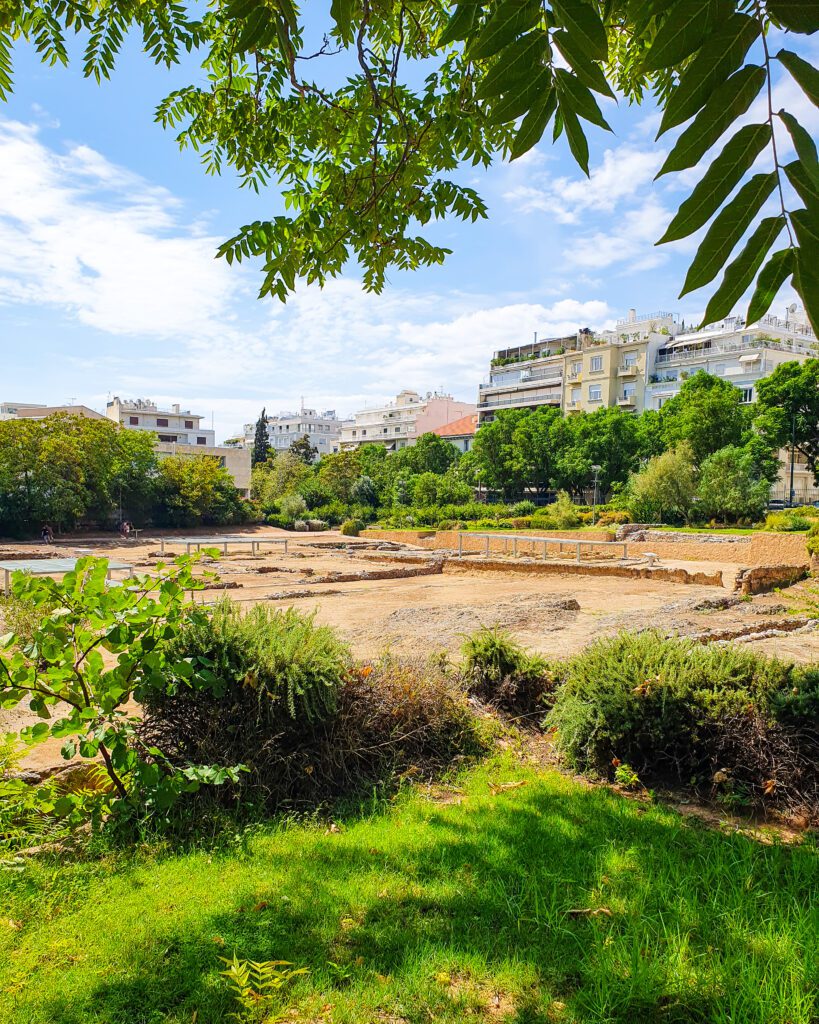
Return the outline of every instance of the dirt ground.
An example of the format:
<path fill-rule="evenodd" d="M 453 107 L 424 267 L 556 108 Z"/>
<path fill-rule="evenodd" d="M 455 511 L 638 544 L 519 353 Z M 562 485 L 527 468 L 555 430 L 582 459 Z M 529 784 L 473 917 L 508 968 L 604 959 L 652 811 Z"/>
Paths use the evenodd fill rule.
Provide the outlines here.
<path fill-rule="evenodd" d="M 763 634 L 739 639 L 764 653 L 802 662 L 819 660 L 819 630 L 791 631 L 805 604 L 811 581 L 781 592 L 738 601 L 727 588 L 615 577 L 470 570 L 468 562 L 457 566 L 458 572 L 439 571 L 436 554 L 384 549 L 378 542 L 341 537 L 337 532 L 299 535 L 263 527 L 246 533 L 259 539 L 287 536 L 289 552 L 267 545 L 253 558 L 248 547 L 236 547 L 207 565 L 229 589 L 228 597 L 247 606 L 263 602 L 315 612 L 317 621 L 337 628 L 359 657 L 373 657 L 388 649 L 401 654 L 445 650 L 456 655 L 465 636 L 482 625 L 501 625 L 527 647 L 557 659 L 570 655 L 598 637 L 626 629 L 657 628 L 671 634 L 733 639 L 739 633 Z M 63 557 L 90 552 L 132 564 L 137 571 L 150 572 L 159 560 L 158 538 L 152 535 L 128 544 L 102 537 L 57 543 L 55 553 Z M 38 545 L 0 543 L 0 560 L 14 556 L 35 557 L 47 553 Z M 0 711 L 0 730 L 19 727 L 28 716 Z M 738 565 L 709 563 L 709 569 L 722 568 L 725 581 L 734 581 Z M 185 549 L 165 533 L 166 560 Z M 213 602 L 221 598 L 218 590 L 210 589 L 196 594 L 197 601 Z M 376 578 L 391 573 L 418 573 L 404 578 Z M 699 563 L 679 562 L 692 571 Z"/>

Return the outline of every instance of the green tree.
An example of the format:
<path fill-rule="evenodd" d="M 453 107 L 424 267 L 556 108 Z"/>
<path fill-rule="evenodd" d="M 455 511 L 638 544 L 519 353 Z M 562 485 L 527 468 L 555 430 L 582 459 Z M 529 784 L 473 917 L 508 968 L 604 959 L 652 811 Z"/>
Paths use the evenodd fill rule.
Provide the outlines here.
<path fill-rule="evenodd" d="M 593 486 L 594 474 L 593 465 L 601 466 L 598 476 L 599 494 L 606 495 L 616 483 L 624 483 L 638 467 L 642 456 L 644 442 L 638 418 L 616 407 L 598 409 L 592 413 L 571 414 L 553 428 L 556 436 L 555 485 L 580 498 Z"/>
<path fill-rule="evenodd" d="M 373 507 L 377 507 L 379 502 L 378 490 L 374 481 L 370 476 L 362 475 L 353 484 L 350 491 L 350 500 L 354 503 Z"/>
<path fill-rule="evenodd" d="M 700 370 L 685 381 L 678 394 L 665 403 L 660 411 L 660 419 L 664 443 L 669 447 L 684 441 L 690 445 L 695 462 L 699 464 L 711 454 L 728 445 L 737 446 L 742 444 L 748 427 L 748 417 L 743 407 L 739 389 L 726 379 L 714 376 Z"/>
<path fill-rule="evenodd" d="M 318 477 L 322 484 L 327 487 L 337 500 L 347 503 L 351 500 L 351 492 L 356 480 L 362 475 L 360 459 L 357 450 L 344 450 L 323 456 L 318 467 Z"/>
<path fill-rule="evenodd" d="M 760 518 L 769 500 L 771 485 L 769 480 L 759 477 L 753 454 L 746 449 L 733 446 L 726 446 L 707 457 L 702 464 L 697 492 L 699 500 L 698 511 L 705 517 L 727 522 L 741 519 L 756 520 Z"/>
<path fill-rule="evenodd" d="M 297 439 L 293 441 L 289 447 L 289 451 L 297 456 L 308 466 L 313 464 L 318 457 L 318 448 L 312 444 L 308 435 L 304 434 Z"/>
<path fill-rule="evenodd" d="M 414 480 L 413 491 L 413 504 L 418 507 L 430 505 L 435 505 L 438 501 L 438 492 L 440 479 L 439 475 L 432 472 L 423 472 L 416 476 Z"/>
<path fill-rule="evenodd" d="M 172 455 L 161 459 L 159 465 L 158 493 L 159 498 L 154 517 L 158 522 L 172 526 L 219 525 L 242 522 L 246 517 L 245 506 L 237 492 L 232 478 L 216 457 L 197 455 Z"/>
<path fill-rule="evenodd" d="M 261 292 L 285 298 L 301 279 L 323 283 L 353 261 L 363 268 L 365 288 L 381 290 L 390 267 L 409 269 L 441 263 L 450 251 L 416 232 L 430 221 L 447 215 L 473 221 L 487 215 L 482 198 L 453 173 L 458 166 L 521 156 L 549 132 L 554 141 L 564 138 L 578 165 L 589 174 L 588 124 L 611 131 L 595 97 L 619 95 L 637 105 L 648 92 L 657 98 L 661 115 L 658 137 L 686 125 L 666 158 L 659 175 L 690 171 L 717 145 L 718 152 L 659 240 L 665 243 L 688 237 L 708 225 L 684 283 L 684 293 L 709 285 L 725 266 L 724 276 L 707 303 L 705 321 L 721 320 L 756 280 L 746 320 L 753 322 L 769 308 L 781 285 L 790 279 L 819 331 L 819 260 L 817 256 L 817 155 L 810 134 L 792 114 L 766 104 L 750 124 L 743 121 L 780 71 L 813 102 L 818 94 L 813 66 L 793 49 L 819 27 L 819 6 L 806 0 L 635 3 L 630 0 L 576 0 L 469 2 L 334 2 L 324 7 L 324 23 L 306 28 L 294 0 L 261 3 L 218 0 L 207 8 L 154 1 L 53 4 L 52 0 L 17 0 L 0 15 L 0 98 L 11 90 L 11 52 L 18 40 L 31 41 L 45 63 L 68 63 L 67 34 L 82 36 L 84 74 L 108 79 L 125 36 L 133 27 L 153 61 L 171 66 L 196 51 L 204 69 L 160 104 L 156 118 L 177 133 L 180 145 L 199 151 L 210 174 L 230 165 L 251 188 L 280 182 L 288 202 L 271 218 L 253 220 L 218 250 L 229 262 L 256 257 L 264 264 Z M 775 148 L 774 124 L 788 133 L 797 156 L 782 164 Z M 769 48 L 770 28 L 786 28 L 785 46 L 774 53 Z M 733 195 L 752 165 L 759 170 Z M 322 35 L 327 41 L 315 52 L 314 40 Z"/>
<path fill-rule="evenodd" d="M 819 359 L 812 358 L 803 363 L 789 362 L 780 364 L 769 377 L 759 381 L 757 385 L 757 406 L 758 416 L 755 425 L 763 439 L 772 448 L 786 447 L 794 444 L 796 449 L 806 460 L 815 480 L 819 485 Z"/>
<path fill-rule="evenodd" d="M 269 438 L 267 424 L 266 410 L 264 407 L 255 425 L 254 442 L 251 457 L 252 467 L 264 463 L 268 457 L 271 449 Z"/>
<path fill-rule="evenodd" d="M 553 484 L 556 474 L 557 459 L 562 441 L 566 438 L 565 432 L 559 429 L 562 419 L 561 412 L 557 408 L 540 407 L 521 418 L 512 434 L 512 442 L 515 447 L 520 470 L 526 481 L 527 486 L 540 493 L 547 491 Z"/>
<path fill-rule="evenodd" d="M 692 451 L 688 442 L 683 441 L 673 448 L 651 459 L 646 466 L 630 479 L 628 489 L 628 499 L 634 520 L 643 522 L 665 522 L 667 517 L 687 520 L 697 494 L 697 474 Z"/>
<path fill-rule="evenodd" d="M 522 494 L 527 483 L 527 470 L 520 457 L 514 434 L 528 414 L 523 410 L 505 410 L 498 413 L 492 421 L 483 425 L 476 433 L 467 466 L 472 482 L 500 492 L 504 499 L 516 498 Z"/>

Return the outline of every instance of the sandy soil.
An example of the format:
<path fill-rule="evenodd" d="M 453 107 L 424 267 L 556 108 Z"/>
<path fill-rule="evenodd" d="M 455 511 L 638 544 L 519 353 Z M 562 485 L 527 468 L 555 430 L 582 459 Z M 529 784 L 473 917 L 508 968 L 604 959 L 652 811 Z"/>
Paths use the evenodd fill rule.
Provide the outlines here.
<path fill-rule="evenodd" d="M 266 602 L 315 612 L 318 621 L 338 628 L 360 657 L 373 657 L 387 648 L 399 652 L 446 650 L 455 654 L 466 635 L 482 625 L 501 625 L 527 647 L 554 658 L 569 656 L 596 638 L 625 629 L 659 628 L 671 634 L 691 635 L 747 629 L 758 632 L 794 617 L 788 611 L 804 607 L 812 583 L 800 584 L 782 593 L 765 595 L 716 609 L 708 605 L 730 597 L 729 591 L 719 587 L 684 585 L 650 580 L 576 575 L 531 575 L 481 571 L 387 579 L 337 579 L 338 574 L 391 572 L 401 565 L 393 552 L 379 551 L 376 544 L 329 534 L 288 535 L 289 551 L 265 547 L 255 559 L 246 548 L 236 548 L 209 565 L 224 583 L 234 585 L 228 596 L 244 605 Z M 55 553 L 63 557 L 90 552 L 132 563 L 138 571 L 150 571 L 158 561 L 158 541 L 153 535 L 130 545 L 104 538 L 58 543 Z M 803 662 L 819 660 L 819 631 L 787 634 L 751 641 L 750 646 L 768 654 Z M 38 545 L 0 544 L 1 559 L 15 553 L 33 558 L 44 552 Z M 18 728 L 30 715 L 0 711 L 0 729 Z M 26 761 L 38 765 L 55 754 L 40 746 Z M 185 549 L 170 543 L 172 535 L 165 534 L 166 558 Z M 216 590 L 197 593 L 197 600 L 212 602 L 220 598 Z M 284 536 L 283 532 L 265 528 L 252 531 L 255 536 Z M 737 564 L 724 565 L 725 580 L 734 580 Z M 693 571 L 698 563 L 678 562 Z"/>

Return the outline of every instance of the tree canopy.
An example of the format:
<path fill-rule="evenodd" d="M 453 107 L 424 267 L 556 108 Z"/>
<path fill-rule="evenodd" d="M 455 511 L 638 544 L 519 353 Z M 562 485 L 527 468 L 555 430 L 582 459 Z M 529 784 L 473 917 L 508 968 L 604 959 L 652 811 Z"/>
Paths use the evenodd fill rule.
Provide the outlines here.
<path fill-rule="evenodd" d="M 99 81 L 110 76 L 127 31 L 140 32 L 145 52 L 157 63 L 176 64 L 185 50 L 198 52 L 205 75 L 196 83 L 175 91 L 160 104 L 156 119 L 177 133 L 179 144 L 199 151 L 209 173 L 230 165 L 251 188 L 279 182 L 286 212 L 244 226 L 218 250 L 230 262 L 257 257 L 264 268 L 260 293 L 286 298 L 300 279 L 322 283 L 354 260 L 362 266 L 365 288 L 381 290 L 389 267 L 408 269 L 441 263 L 450 252 L 417 232 L 434 219 L 451 216 L 473 221 L 486 216 L 486 205 L 474 189 L 457 182 L 457 167 L 520 157 L 550 129 L 554 142 L 563 137 L 579 166 L 589 174 L 588 125 L 611 131 L 596 97 L 622 97 L 631 104 L 653 95 L 662 111 L 658 137 L 685 125 L 657 176 L 691 170 L 715 147 L 720 148 L 659 241 L 683 239 L 709 225 L 696 251 L 681 294 L 708 285 L 726 268 L 706 307 L 706 322 L 725 317 L 755 280 L 748 321 L 765 314 L 781 285 L 790 280 L 819 330 L 819 165 L 814 141 L 792 113 L 773 109 L 771 83 L 775 69 L 782 69 L 814 104 L 819 102 L 819 74 L 798 52 L 800 37 L 819 29 L 819 5 L 809 0 L 468 0 L 456 4 L 443 0 L 332 0 L 325 7 L 322 39 L 316 42 L 294 0 L 215 0 L 199 18 L 200 6 L 147 0 L 12 0 L 0 6 L 0 99 L 12 88 L 12 48 L 22 39 L 34 45 L 45 63 L 68 63 L 67 34 L 84 37 L 83 71 Z M 788 134 L 797 156 L 783 164 L 777 149 L 777 127 Z M 772 52 L 771 28 L 786 30 L 785 45 Z M 762 115 L 748 124 L 746 116 L 761 95 Z"/>

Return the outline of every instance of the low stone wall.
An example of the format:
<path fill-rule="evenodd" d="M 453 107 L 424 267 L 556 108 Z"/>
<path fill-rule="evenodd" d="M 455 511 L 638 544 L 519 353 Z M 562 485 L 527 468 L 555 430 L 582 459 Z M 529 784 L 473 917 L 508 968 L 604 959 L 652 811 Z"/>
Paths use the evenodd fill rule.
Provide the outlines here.
<path fill-rule="evenodd" d="M 723 576 L 721 571 L 708 572 L 690 571 L 682 568 L 635 566 L 616 564 L 599 564 L 550 561 L 542 562 L 527 560 L 512 561 L 486 558 L 463 560 L 453 558 L 446 560 L 443 566 L 444 574 L 471 574 L 484 571 L 498 571 L 529 575 L 575 575 L 617 577 L 683 584 L 690 584 L 719 587 L 723 587 Z"/>
<path fill-rule="evenodd" d="M 731 562 L 748 566 L 798 566 L 808 568 L 810 561 L 804 534 L 784 534 L 760 532 L 746 535 L 706 534 L 646 530 L 632 534 L 646 539 L 634 540 L 627 536 L 629 556 L 642 556 L 651 551 L 662 559 L 680 561 Z M 371 529 L 362 532 L 362 536 L 374 540 L 393 541 L 433 550 L 457 550 L 459 535 L 465 552 L 485 553 L 486 541 L 468 531 L 396 531 Z M 605 530 L 586 531 L 512 531 L 523 537 L 547 537 L 571 541 L 584 540 L 610 540 L 611 533 Z M 501 553 L 512 545 L 502 532 L 492 535 L 489 542 L 489 553 Z M 588 557 L 596 558 L 605 557 L 603 549 L 590 549 Z M 525 541 L 518 541 L 519 554 L 527 554 Z"/>
<path fill-rule="evenodd" d="M 786 565 L 768 565 L 742 569 L 736 576 L 734 587 L 735 592 L 745 595 L 751 595 L 768 592 L 779 587 L 789 586 L 804 578 L 807 574 L 807 568 L 802 566 Z"/>

